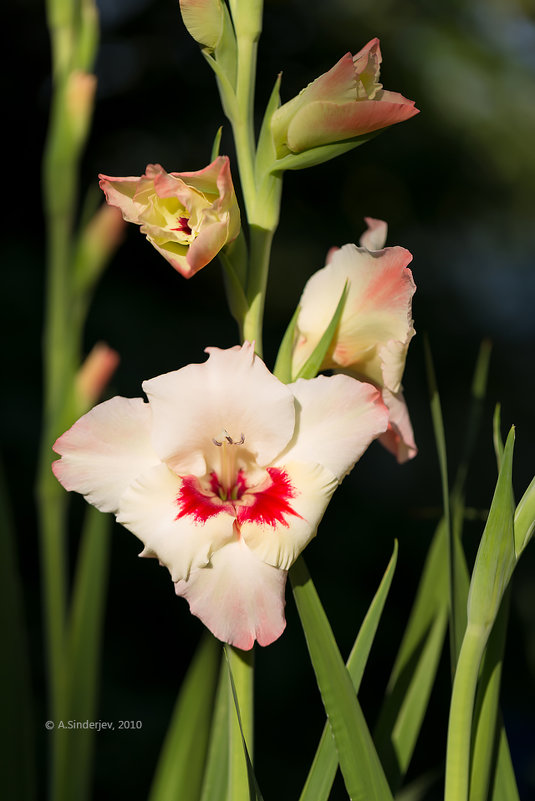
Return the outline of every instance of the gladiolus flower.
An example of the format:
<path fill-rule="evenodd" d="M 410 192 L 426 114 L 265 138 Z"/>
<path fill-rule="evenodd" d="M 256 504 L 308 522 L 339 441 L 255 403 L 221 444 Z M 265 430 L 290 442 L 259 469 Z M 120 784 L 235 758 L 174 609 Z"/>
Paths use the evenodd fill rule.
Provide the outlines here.
<path fill-rule="evenodd" d="M 151 243 L 183 277 L 189 278 L 210 262 L 224 246 L 236 238 L 240 230 L 240 214 L 231 177 L 229 159 L 225 156 L 219 156 L 207 167 L 197 172 L 167 173 L 160 165 L 149 164 L 143 176 L 122 178 L 100 175 L 100 186 L 104 190 L 108 204 L 119 207 L 125 220 L 140 225 L 140 229 Z"/>
<path fill-rule="evenodd" d="M 360 240 L 361 248 L 351 244 L 330 251 L 327 265 L 312 276 L 307 283 L 301 297 L 292 367 L 295 376 L 314 350 L 333 315 L 346 283 L 348 292 L 340 321 L 332 344 L 320 369 L 338 369 L 372 384 L 381 390 L 384 402 L 390 413 L 389 428 L 379 440 L 403 462 L 417 454 L 413 433 L 401 386 L 407 350 L 414 333 L 411 306 L 415 287 L 411 271 L 407 266 L 412 260 L 411 252 L 401 247 L 383 247 L 388 226 L 383 221 L 366 218 L 368 229 Z"/>
<path fill-rule="evenodd" d="M 294 98 L 280 107 L 273 115 L 271 125 L 277 158 L 281 158 L 290 153 L 299 153 L 315 147 L 347 140 L 382 129 L 395 123 L 406 120 L 418 113 L 413 102 L 398 93 L 386 91 L 378 81 L 382 58 L 378 39 L 373 39 L 355 57 L 348 53 L 330 70 L 311 83 Z"/>
<path fill-rule="evenodd" d="M 270 373 L 249 343 L 226 350 L 208 347 L 209 359 L 147 381 L 142 385 L 149 401 L 116 397 L 97 406 L 57 440 L 53 449 L 63 457 L 52 464 L 55 475 L 66 489 L 77 491 L 100 510 L 112 513 L 146 545 L 141 556 L 155 556 L 169 569 L 177 594 L 186 597 L 192 610 L 217 637 L 242 649 L 250 649 L 256 639 L 264 646 L 278 638 L 284 629 L 284 592 L 287 570 L 314 535 L 332 493 L 372 440 L 386 430 L 388 414 L 375 387 L 346 376 L 320 377 L 284 385 Z"/>

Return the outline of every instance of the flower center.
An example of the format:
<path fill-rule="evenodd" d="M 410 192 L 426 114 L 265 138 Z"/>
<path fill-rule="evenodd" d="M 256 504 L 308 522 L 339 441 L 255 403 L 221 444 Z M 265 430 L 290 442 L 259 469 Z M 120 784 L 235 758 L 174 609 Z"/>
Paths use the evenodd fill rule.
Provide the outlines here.
<path fill-rule="evenodd" d="M 270 467 L 263 469 L 251 462 L 251 455 L 242 447 L 246 440 L 243 433 L 235 440 L 225 428 L 218 437 L 211 440 L 218 451 L 220 469 L 214 469 L 203 480 L 191 475 L 182 477 L 182 485 L 176 500 L 179 507 L 178 518 L 190 515 L 194 522 L 202 524 L 222 511 L 235 517 L 237 527 L 246 522 L 254 522 L 261 524 L 288 526 L 287 515 L 301 517 L 292 507 L 290 502 L 297 494 L 286 471 L 281 468 Z"/>
<path fill-rule="evenodd" d="M 238 441 L 232 438 L 225 428 L 218 437 L 211 440 L 216 447 L 220 449 L 220 471 L 219 475 L 215 472 L 211 472 L 211 487 L 219 496 L 223 501 L 232 500 L 237 500 L 243 493 L 242 487 L 240 495 L 240 475 L 243 471 L 238 469 L 237 460 L 239 448 L 235 447 L 245 444 L 245 435 L 242 433 Z M 216 482 L 214 485 L 213 476 Z M 243 487 L 245 483 L 243 479 Z"/>
<path fill-rule="evenodd" d="M 188 217 L 184 216 L 180 216 L 177 218 L 178 226 L 170 229 L 170 230 L 175 231 L 186 234 L 188 236 L 192 236 L 192 230 L 189 225 Z"/>

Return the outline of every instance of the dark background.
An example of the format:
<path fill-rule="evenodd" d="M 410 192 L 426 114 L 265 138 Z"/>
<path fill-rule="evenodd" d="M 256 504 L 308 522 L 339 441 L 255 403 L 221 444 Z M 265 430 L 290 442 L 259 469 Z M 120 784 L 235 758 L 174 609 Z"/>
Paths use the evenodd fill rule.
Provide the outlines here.
<path fill-rule="evenodd" d="M 410 348 L 404 384 L 420 454 L 402 467 L 375 443 L 338 492 L 306 557 L 342 651 L 346 656 L 398 537 L 400 550 L 397 573 L 360 694 L 370 724 L 376 716 L 441 505 L 440 482 L 427 398 L 421 334 L 430 337 L 443 405 L 451 476 L 462 449 L 472 371 L 482 337 L 494 341 L 487 403 L 468 485 L 467 503 L 475 509 L 489 508 L 496 475 L 491 424 L 495 402 L 502 403 L 503 430 L 516 423 L 515 487 L 518 499 L 533 476 L 534 319 L 535 27 L 532 2 L 519 0 L 448 0 L 439 5 L 431 0 L 329 0 L 267 0 L 259 58 L 257 106 L 260 116 L 277 73 L 283 68 L 282 97 L 285 102 L 349 50 L 355 54 L 373 35 L 381 37 L 384 87 L 414 99 L 422 113 L 342 158 L 316 168 L 286 176 L 281 225 L 274 244 L 265 328 L 265 356 L 269 367 L 308 275 L 322 266 L 329 247 L 359 240 L 367 215 L 389 221 L 388 244 L 410 248 L 417 288 L 413 309 L 417 334 Z M 35 0 L 20 0 L 11 12 L 18 49 L 4 76 L 12 142 L 4 168 L 5 225 L 3 238 L 4 321 L 2 442 L 8 483 L 16 515 L 35 692 L 35 733 L 43 787 L 46 746 L 38 550 L 32 500 L 40 420 L 44 241 L 39 175 L 50 93 L 49 49 L 43 6 Z M 96 174 L 140 175 L 148 162 L 160 162 L 169 171 L 196 170 L 206 165 L 217 126 L 225 123 L 210 70 L 182 25 L 177 0 L 101 0 L 102 42 L 97 65 L 99 88 L 93 131 L 82 167 L 83 190 L 96 185 Z M 106 621 L 100 718 L 143 720 L 143 730 L 98 734 L 94 799 L 145 798 L 178 687 L 202 630 L 157 564 L 136 559 L 140 543 L 118 525 L 114 533 L 109 603 Z M 103 339 L 120 352 L 122 360 L 108 393 L 138 397 L 142 380 L 202 359 L 205 345 L 236 345 L 238 332 L 228 313 L 217 263 L 185 282 L 130 225 L 125 241 L 98 288 L 87 325 L 86 348 Z M 288 592 L 287 631 L 272 647 L 257 650 L 257 774 L 265 798 L 297 798 L 323 725 L 323 713 L 293 602 Z M 535 788 L 535 607 L 533 545 L 515 573 L 511 621 L 504 672 L 503 710 L 523 798 Z M 445 746 L 448 688 L 446 657 L 410 773 L 441 765 Z M 474 520 L 466 526 L 467 552 L 474 554 L 483 524 Z M 227 124 L 221 151 L 233 154 Z M 345 798 L 341 781 L 332 798 Z"/>

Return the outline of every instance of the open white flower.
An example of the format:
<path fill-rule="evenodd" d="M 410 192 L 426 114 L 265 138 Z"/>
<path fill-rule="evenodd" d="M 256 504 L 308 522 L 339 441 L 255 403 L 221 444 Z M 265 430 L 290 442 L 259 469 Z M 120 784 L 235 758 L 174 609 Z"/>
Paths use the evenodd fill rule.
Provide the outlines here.
<path fill-rule="evenodd" d="M 226 350 L 208 348 L 209 360 L 146 381 L 142 386 L 150 401 L 117 397 L 96 406 L 58 439 L 53 448 L 63 458 L 53 463 L 54 474 L 66 489 L 82 493 L 96 508 L 112 513 L 146 545 L 141 555 L 157 557 L 169 570 L 177 592 L 188 600 L 191 609 L 217 637 L 245 650 L 251 648 L 256 638 L 262 646 L 273 642 L 284 630 L 284 592 L 287 570 L 313 536 L 334 490 L 372 440 L 387 429 L 388 413 L 376 388 L 344 375 L 297 381 L 287 387 L 271 374 L 249 343 Z"/>

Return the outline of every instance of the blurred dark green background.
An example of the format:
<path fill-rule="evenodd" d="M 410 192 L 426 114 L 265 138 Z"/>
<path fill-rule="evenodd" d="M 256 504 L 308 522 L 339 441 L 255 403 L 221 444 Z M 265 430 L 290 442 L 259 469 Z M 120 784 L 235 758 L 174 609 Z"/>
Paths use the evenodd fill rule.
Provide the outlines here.
<path fill-rule="evenodd" d="M 345 656 L 388 561 L 395 537 L 401 543 L 398 570 L 361 692 L 368 721 L 374 721 L 441 504 L 440 483 L 427 399 L 421 334 L 430 336 L 442 398 L 452 476 L 462 449 L 472 370 L 482 337 L 494 342 L 487 404 L 468 485 L 468 504 L 475 509 L 489 508 L 496 474 L 491 435 L 493 405 L 500 400 L 504 429 L 517 424 L 515 481 L 518 498 L 532 478 L 535 340 L 535 20 L 532 0 L 328 0 L 267 0 L 265 26 L 260 48 L 257 101 L 260 116 L 277 73 L 283 69 L 282 96 L 285 102 L 349 50 L 355 54 L 374 35 L 381 39 L 384 87 L 414 99 L 422 114 L 338 160 L 286 177 L 281 226 L 275 241 L 266 318 L 266 362 L 272 367 L 278 344 L 308 276 L 323 265 L 329 247 L 359 240 L 365 215 L 389 221 L 389 242 L 410 248 L 417 287 L 413 313 L 418 334 L 410 348 L 404 384 L 420 454 L 402 467 L 375 443 L 339 491 L 306 558 Z M 31 504 L 40 418 L 40 336 L 43 302 L 44 238 L 38 178 L 50 96 L 49 52 L 43 5 L 35 0 L 20 0 L 10 11 L 19 48 L 4 78 L 13 139 L 4 170 L 10 176 L 8 224 L 3 232 L 4 325 L 3 455 L 16 514 L 35 689 L 35 739 L 43 772 L 46 750 L 37 536 Z M 207 165 L 214 133 L 224 121 L 211 72 L 181 23 L 177 0 L 101 0 L 102 44 L 98 61 L 99 94 L 93 130 L 82 171 L 83 188 L 96 187 L 96 174 L 140 175 L 148 162 L 160 162 L 169 171 L 197 170 Z M 122 528 L 115 527 L 99 718 L 143 720 L 143 730 L 98 734 L 94 799 L 145 798 L 174 698 L 202 628 L 175 593 L 165 570 L 137 558 L 140 543 Z M 219 268 L 215 262 L 187 283 L 130 225 L 124 244 L 98 288 L 87 327 L 87 348 L 103 339 L 122 354 L 109 394 L 140 395 L 141 380 L 202 359 L 205 345 L 235 345 L 238 333 L 227 312 Z M 324 717 L 292 601 L 288 595 L 288 630 L 275 645 L 257 652 L 257 766 L 265 799 L 296 799 L 321 732 Z M 504 679 L 503 710 L 523 799 L 535 789 L 535 559 L 532 545 L 516 573 Z M 440 766 L 446 739 L 448 678 L 445 660 L 410 774 Z M 483 526 L 478 520 L 466 524 L 467 551 L 473 555 Z M 221 150 L 233 155 L 228 125 Z M 332 799 L 346 798 L 340 781 Z"/>

